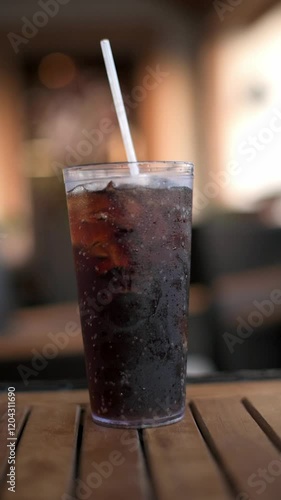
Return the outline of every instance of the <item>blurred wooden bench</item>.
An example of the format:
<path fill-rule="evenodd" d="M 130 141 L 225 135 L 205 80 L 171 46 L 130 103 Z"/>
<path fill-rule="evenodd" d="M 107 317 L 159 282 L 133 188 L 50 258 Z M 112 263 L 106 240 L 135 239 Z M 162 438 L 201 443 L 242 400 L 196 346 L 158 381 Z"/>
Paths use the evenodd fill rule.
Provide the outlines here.
<path fill-rule="evenodd" d="M 74 303 L 63 304 L 22 309 L 15 312 L 10 319 L 9 325 L 4 332 L 1 332 L 0 339 L 0 361 L 7 360 L 32 359 L 34 349 L 42 353 L 48 344 L 57 345 L 58 355 L 64 356 L 74 354 L 83 354 L 83 348 L 78 310 L 78 305 Z M 57 335 L 59 337 L 57 343 L 54 339 Z"/>

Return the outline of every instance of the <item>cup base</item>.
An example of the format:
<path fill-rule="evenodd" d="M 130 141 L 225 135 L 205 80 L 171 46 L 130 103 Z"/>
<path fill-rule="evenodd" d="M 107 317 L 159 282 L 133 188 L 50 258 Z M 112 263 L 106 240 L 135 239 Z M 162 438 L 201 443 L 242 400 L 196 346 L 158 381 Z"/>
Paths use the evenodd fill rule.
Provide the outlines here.
<path fill-rule="evenodd" d="M 94 422 L 98 425 L 109 427 L 118 428 L 137 429 L 150 428 L 170 425 L 176 423 L 183 419 L 185 411 L 183 410 L 177 414 L 161 417 L 157 417 L 151 418 L 151 417 L 140 419 L 111 419 L 98 416 L 92 413 L 92 418 Z"/>

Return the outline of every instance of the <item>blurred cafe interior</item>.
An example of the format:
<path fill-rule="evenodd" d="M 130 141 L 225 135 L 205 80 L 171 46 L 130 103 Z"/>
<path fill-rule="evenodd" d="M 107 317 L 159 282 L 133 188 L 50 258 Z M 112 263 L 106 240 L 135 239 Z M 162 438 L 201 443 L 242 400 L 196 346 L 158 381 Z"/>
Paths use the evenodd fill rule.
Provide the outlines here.
<path fill-rule="evenodd" d="M 281 71 L 279 66 L 281 49 L 281 3 L 273 0 L 218 1 L 198 0 L 48 0 L 6 1 L 0 3 L 0 376 L 1 380 L 36 382 L 42 380 L 81 379 L 85 376 L 81 336 L 75 334 L 79 329 L 76 289 L 62 172 L 65 165 L 121 161 L 126 160 L 98 41 L 105 37 L 111 40 L 137 153 L 138 160 L 187 160 L 196 164 L 195 178 L 190 309 L 188 373 L 193 376 L 225 371 L 281 369 Z"/>

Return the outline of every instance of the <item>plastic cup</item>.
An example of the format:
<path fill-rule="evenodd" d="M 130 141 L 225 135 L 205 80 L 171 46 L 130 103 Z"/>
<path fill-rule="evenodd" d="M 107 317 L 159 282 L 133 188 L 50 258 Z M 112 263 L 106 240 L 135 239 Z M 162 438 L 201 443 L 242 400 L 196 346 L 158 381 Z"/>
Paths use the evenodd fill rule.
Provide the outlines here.
<path fill-rule="evenodd" d="M 87 374 L 93 421 L 103 425 L 133 428 L 164 425 L 179 421 L 184 416 L 186 375 L 191 235 L 193 164 L 180 162 L 138 162 L 139 175 L 131 177 L 128 163 L 93 165 L 65 168 L 64 173 L 71 235 L 78 286 L 79 306 L 85 353 Z"/>

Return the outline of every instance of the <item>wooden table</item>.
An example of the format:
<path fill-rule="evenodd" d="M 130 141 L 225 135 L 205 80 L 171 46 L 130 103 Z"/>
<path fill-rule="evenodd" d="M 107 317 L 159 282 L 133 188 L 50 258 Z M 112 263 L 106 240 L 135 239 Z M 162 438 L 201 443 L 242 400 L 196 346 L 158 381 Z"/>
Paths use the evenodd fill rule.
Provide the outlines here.
<path fill-rule="evenodd" d="M 243 382 L 190 385 L 188 389 L 188 404 L 184 421 L 171 426 L 142 430 L 113 429 L 97 426 L 91 421 L 87 390 L 68 391 L 17 393 L 16 400 L 17 447 L 16 458 L 16 493 L 8 493 L 6 484 L 7 464 L 7 394 L 3 392 L 0 397 L 0 476 L 2 480 L 0 491 L 0 499 L 31 500 L 157 500 L 276 500 L 281 498 L 281 380 L 259 382 Z"/>
<path fill-rule="evenodd" d="M 66 304 L 51 305 L 21 309 L 14 312 L 5 331 L 1 332 L 0 339 L 0 361 L 25 359 L 27 360 L 32 358 L 34 349 L 42 354 L 47 344 L 54 344 L 54 336 L 59 335 L 64 337 L 65 341 L 65 346 L 58 349 L 58 356 L 64 356 L 83 353 L 83 347 L 78 308 L 77 303 L 64 303 Z"/>
<path fill-rule="evenodd" d="M 69 302 L 52 305 L 48 305 L 32 307 L 28 307 L 16 310 L 11 316 L 7 326 L 4 330 L 0 332 L 0 361 L 27 360 L 32 358 L 34 349 L 40 353 L 44 352 L 44 349 L 47 344 L 54 344 L 54 337 L 58 336 L 65 339 L 65 346 L 58 349 L 58 356 L 61 357 L 83 354 L 83 346 L 78 306 L 77 302 Z M 196 314 L 202 311 L 202 307 L 206 307 L 209 299 L 206 287 L 192 285 L 190 292 L 190 312 Z"/>

